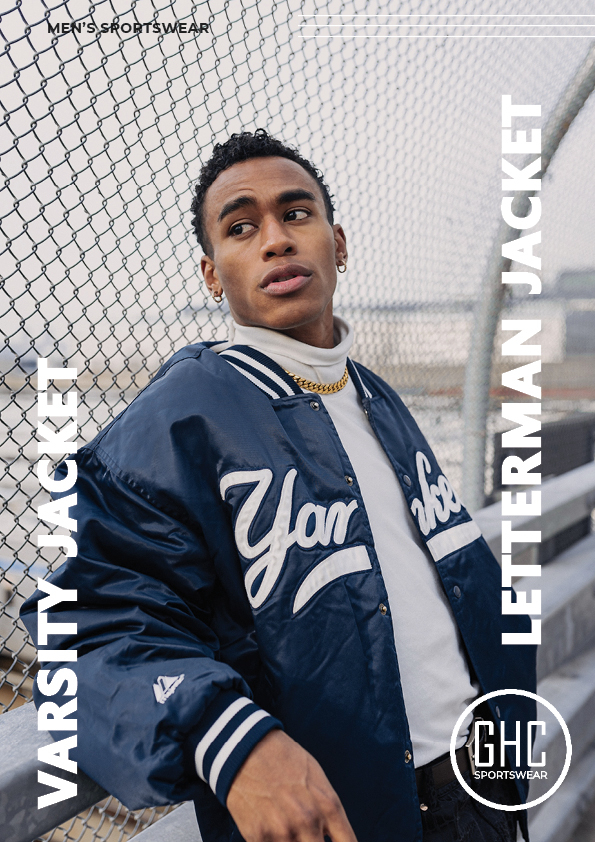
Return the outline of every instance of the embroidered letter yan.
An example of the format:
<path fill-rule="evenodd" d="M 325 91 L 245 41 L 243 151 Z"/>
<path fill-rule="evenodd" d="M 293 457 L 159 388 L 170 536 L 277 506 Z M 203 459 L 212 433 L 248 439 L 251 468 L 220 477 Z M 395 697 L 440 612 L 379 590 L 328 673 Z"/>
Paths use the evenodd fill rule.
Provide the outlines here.
<path fill-rule="evenodd" d="M 240 507 L 236 518 L 234 530 L 236 545 L 241 555 L 247 559 L 259 558 L 248 570 L 245 577 L 246 592 L 253 608 L 259 608 L 265 601 L 280 576 L 288 549 L 295 544 L 305 549 L 312 548 L 317 544 L 328 546 L 332 539 L 338 545 L 345 541 L 349 519 L 358 505 L 355 499 L 348 504 L 337 500 L 328 508 L 308 502 L 302 505 L 297 515 L 294 530 L 290 532 L 294 487 L 297 471 L 292 468 L 285 475 L 280 496 L 271 528 L 255 545 L 250 544 L 249 535 L 256 517 L 273 479 L 272 471 L 266 468 L 260 470 L 231 472 L 220 480 L 220 492 L 223 500 L 231 486 L 256 483 L 256 487 L 249 494 Z"/>

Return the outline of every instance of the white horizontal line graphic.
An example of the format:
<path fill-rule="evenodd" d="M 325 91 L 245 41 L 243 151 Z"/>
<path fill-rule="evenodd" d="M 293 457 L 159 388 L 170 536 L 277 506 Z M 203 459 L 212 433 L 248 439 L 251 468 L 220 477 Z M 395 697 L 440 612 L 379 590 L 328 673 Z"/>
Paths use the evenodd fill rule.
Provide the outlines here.
<path fill-rule="evenodd" d="M 302 15 L 300 38 L 352 38 L 356 37 L 379 38 L 572 38 L 593 38 L 595 32 L 587 34 L 572 34 L 561 31 L 557 34 L 544 34 L 545 30 L 552 29 L 562 30 L 595 27 L 595 14 L 459 14 L 436 13 L 432 14 L 396 14 L 392 15 L 342 14 L 322 14 Z M 435 32 L 435 30 L 461 29 L 491 29 L 497 31 L 484 34 L 469 32 L 459 34 Z M 531 29 L 538 32 L 513 34 L 503 33 L 503 29 Z M 377 34 L 371 34 L 351 30 L 365 30 L 373 26 L 382 31 Z M 426 30 L 406 35 L 406 31 L 412 29 Z M 463 19 L 480 19 L 475 23 L 464 23 Z M 330 34 L 330 29 L 352 31 Z M 591 19 L 590 23 L 578 23 L 577 20 Z M 391 34 L 391 30 L 400 29 L 405 31 Z M 509 23 L 499 22 L 503 19 L 513 21 Z M 411 21 L 425 19 L 420 24 Z M 383 22 L 393 19 L 402 22 Z M 363 18 L 367 22 L 363 23 L 356 21 Z M 522 24 L 519 19 L 530 20 Z M 318 30 L 313 33 L 307 29 Z M 428 30 L 434 30 L 432 35 Z"/>
<path fill-rule="evenodd" d="M 493 24 L 466 24 L 462 23 L 446 24 L 431 23 L 419 24 L 412 24 L 408 23 L 398 24 L 381 24 L 373 23 L 355 24 L 351 23 L 345 24 L 302 24 L 302 28 L 307 26 L 312 27 L 328 26 L 335 28 L 361 28 L 371 26 L 380 26 L 383 28 L 429 28 L 436 27 L 445 28 L 449 27 L 454 28 L 482 28 L 493 27 L 502 28 L 506 27 L 513 28 L 590 28 L 595 27 L 595 21 L 590 24 L 501 24 L 497 23 Z"/>
<path fill-rule="evenodd" d="M 489 18 L 512 18 L 516 17 L 531 18 L 584 18 L 588 17 L 595 18 L 595 13 L 591 14 L 487 14 L 451 14 L 447 13 L 425 14 L 398 14 L 394 15 L 386 14 L 379 15 L 365 14 L 341 14 L 322 14 L 300 15 L 305 19 L 321 17 L 328 17 L 332 18 L 337 17 L 350 17 L 354 18 L 359 17 L 364 17 L 368 19 L 396 17 L 401 18 L 420 18 L 424 17 L 441 18 L 455 18 L 459 17 L 468 18 L 472 17 Z"/>
<path fill-rule="evenodd" d="M 470 34 L 454 35 L 443 34 L 429 35 L 421 33 L 414 35 L 369 35 L 365 34 L 343 35 L 332 35 L 324 33 L 313 34 L 298 36 L 304 39 L 313 38 L 341 38 L 345 39 L 352 38 L 445 38 L 453 39 L 456 38 L 589 38 L 593 39 L 593 35 L 503 35 L 472 35 Z"/>

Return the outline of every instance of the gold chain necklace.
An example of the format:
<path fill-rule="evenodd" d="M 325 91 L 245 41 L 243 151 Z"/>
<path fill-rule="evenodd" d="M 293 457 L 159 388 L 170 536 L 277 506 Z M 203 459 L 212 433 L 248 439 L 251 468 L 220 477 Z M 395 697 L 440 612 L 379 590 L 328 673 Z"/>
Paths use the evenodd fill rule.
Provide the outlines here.
<path fill-rule="evenodd" d="M 342 378 L 334 383 L 328 384 L 323 384 L 312 381 L 300 376 L 286 370 L 286 372 L 300 387 L 319 394 L 330 394 L 335 393 L 344 388 L 348 381 L 349 375 L 347 365 Z"/>

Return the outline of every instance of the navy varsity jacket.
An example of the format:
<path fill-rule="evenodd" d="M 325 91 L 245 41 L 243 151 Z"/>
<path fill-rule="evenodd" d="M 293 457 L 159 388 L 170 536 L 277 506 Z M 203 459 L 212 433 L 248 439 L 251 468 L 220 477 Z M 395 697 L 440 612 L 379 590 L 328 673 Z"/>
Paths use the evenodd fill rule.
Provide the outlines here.
<path fill-rule="evenodd" d="M 359 842 L 421 842 L 420 812 L 389 604 L 357 478 L 322 400 L 300 388 L 274 361 L 242 345 L 217 353 L 206 343 L 187 347 L 175 355 L 136 399 L 88 445 L 77 452 L 76 506 L 78 557 L 66 561 L 49 579 L 64 589 L 77 589 L 77 603 L 63 601 L 54 608 L 50 622 L 77 623 L 77 635 L 53 635 L 50 648 L 77 648 L 77 662 L 48 665 L 75 669 L 78 680 L 78 747 L 72 754 L 84 771 L 131 809 L 193 799 L 204 842 L 227 842 L 241 838 L 224 804 L 233 777 L 255 744 L 272 728 L 281 727 L 317 758 L 340 798 Z M 502 631 L 530 631 L 529 617 L 501 615 L 501 572 L 477 527 L 456 496 L 414 420 L 394 391 L 375 374 L 349 361 L 349 368 L 371 425 L 392 464 L 420 534 L 439 573 L 462 637 L 471 671 L 485 693 L 504 688 L 535 690 L 535 646 L 501 646 Z M 521 722 L 521 734 L 535 714 L 532 700 L 511 694 L 498 700 L 500 717 Z M 23 619 L 36 641 L 38 591 L 23 607 Z M 35 688 L 36 704 L 48 700 Z M 522 801 L 527 784 L 517 781 Z"/>

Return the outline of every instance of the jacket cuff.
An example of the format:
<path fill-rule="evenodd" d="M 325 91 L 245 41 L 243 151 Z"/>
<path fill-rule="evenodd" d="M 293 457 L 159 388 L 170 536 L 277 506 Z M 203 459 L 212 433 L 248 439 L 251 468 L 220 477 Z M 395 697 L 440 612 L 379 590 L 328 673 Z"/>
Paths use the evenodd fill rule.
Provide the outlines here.
<path fill-rule="evenodd" d="M 196 730 L 192 736 L 194 764 L 199 777 L 210 786 L 219 801 L 225 806 L 228 793 L 235 776 L 253 748 L 270 730 L 283 727 L 281 723 L 246 697 L 232 690 L 220 691 L 201 719 L 200 728 Z"/>

